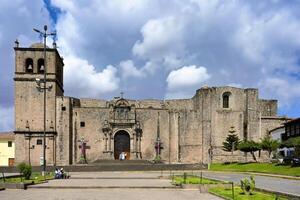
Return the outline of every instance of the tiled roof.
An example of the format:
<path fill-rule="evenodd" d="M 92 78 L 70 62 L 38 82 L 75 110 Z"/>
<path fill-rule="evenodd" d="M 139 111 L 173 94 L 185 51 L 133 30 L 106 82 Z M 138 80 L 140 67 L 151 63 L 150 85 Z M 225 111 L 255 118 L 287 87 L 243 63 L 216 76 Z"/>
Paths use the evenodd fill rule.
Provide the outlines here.
<path fill-rule="evenodd" d="M 0 132 L 0 140 L 14 140 L 15 138 L 15 136 L 13 132 Z"/>
<path fill-rule="evenodd" d="M 297 118 L 293 119 L 285 123 L 286 124 L 294 123 L 299 122 L 300 124 L 300 118 Z"/>

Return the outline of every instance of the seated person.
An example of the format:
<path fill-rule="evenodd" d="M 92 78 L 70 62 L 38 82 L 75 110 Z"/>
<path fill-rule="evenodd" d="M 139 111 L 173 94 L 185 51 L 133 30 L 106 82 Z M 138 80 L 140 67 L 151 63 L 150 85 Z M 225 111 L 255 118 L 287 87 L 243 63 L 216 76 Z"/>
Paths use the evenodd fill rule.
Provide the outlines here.
<path fill-rule="evenodd" d="M 60 177 L 61 179 L 65 179 L 66 177 L 66 175 L 63 168 L 61 168 L 60 171 Z"/>
<path fill-rule="evenodd" d="M 60 172 L 56 167 L 55 172 L 55 177 L 53 178 L 58 179 L 60 178 Z"/>

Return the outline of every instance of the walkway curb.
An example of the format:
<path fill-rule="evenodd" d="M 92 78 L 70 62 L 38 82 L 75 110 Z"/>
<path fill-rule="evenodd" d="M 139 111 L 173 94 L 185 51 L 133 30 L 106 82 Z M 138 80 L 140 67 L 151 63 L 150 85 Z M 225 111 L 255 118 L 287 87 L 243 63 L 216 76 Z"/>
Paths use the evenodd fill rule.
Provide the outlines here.
<path fill-rule="evenodd" d="M 137 179 L 161 179 L 161 177 L 71 177 L 68 179 L 110 179 L 108 180 L 113 179 L 111 180 L 118 179 L 123 179 L 121 180 L 128 179 L 132 180 Z"/>
<path fill-rule="evenodd" d="M 264 176 L 279 178 L 294 180 L 300 180 L 300 177 L 292 176 L 290 176 L 275 174 L 262 173 L 256 172 L 248 172 L 232 171 L 220 171 L 208 170 L 204 170 L 207 172 L 225 173 L 234 173 L 245 174 L 249 174 Z"/>

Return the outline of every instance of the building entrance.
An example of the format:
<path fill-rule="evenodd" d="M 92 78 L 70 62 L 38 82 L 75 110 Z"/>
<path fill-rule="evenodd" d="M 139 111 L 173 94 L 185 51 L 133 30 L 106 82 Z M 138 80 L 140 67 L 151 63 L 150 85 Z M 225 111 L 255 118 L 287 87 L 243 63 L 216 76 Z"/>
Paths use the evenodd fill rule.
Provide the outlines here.
<path fill-rule="evenodd" d="M 118 160 L 120 155 L 123 151 L 126 155 L 125 159 L 128 160 L 130 159 L 130 135 L 126 132 L 127 131 L 121 130 L 117 132 L 114 137 L 114 158 Z"/>

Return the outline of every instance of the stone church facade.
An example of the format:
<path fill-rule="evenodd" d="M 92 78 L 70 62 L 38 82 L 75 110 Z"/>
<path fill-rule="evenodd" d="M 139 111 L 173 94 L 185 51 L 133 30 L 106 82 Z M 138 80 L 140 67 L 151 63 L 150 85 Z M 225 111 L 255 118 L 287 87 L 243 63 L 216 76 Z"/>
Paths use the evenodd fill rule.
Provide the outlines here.
<path fill-rule="evenodd" d="M 257 141 L 272 129 L 280 125 L 286 119 L 277 115 L 277 100 L 259 99 L 258 89 L 250 88 L 245 89 L 226 86 L 222 87 L 203 87 L 197 90 L 191 99 L 165 100 L 135 100 L 118 97 L 111 100 L 81 99 L 64 96 L 63 77 L 63 60 L 55 47 L 46 49 L 47 77 L 47 87 L 52 85 L 51 90 L 47 90 L 46 123 L 46 159 L 47 165 L 72 165 L 82 162 L 83 157 L 85 162 L 92 163 L 98 160 L 113 159 L 119 159 L 119 154 L 124 151 L 127 155 L 125 159 L 134 160 L 152 160 L 159 156 L 164 163 L 206 163 L 239 160 L 244 161 L 244 154 L 237 151 L 233 154 L 222 151 L 222 144 L 231 129 L 242 139 L 249 139 Z M 16 43 L 15 52 L 15 75 L 14 79 L 15 85 L 15 162 L 19 163 L 24 161 L 33 165 L 39 165 L 43 155 L 43 93 L 37 89 L 36 78 L 43 79 L 44 65 L 42 44 L 34 44 L 29 47 L 20 47 Z"/>

